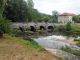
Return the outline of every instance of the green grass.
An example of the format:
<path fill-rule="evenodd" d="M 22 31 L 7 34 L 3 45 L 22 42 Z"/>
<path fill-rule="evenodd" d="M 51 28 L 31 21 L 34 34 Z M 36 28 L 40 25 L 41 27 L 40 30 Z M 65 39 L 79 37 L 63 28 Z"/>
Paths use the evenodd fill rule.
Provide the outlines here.
<path fill-rule="evenodd" d="M 34 33 L 31 31 L 26 31 L 27 35 L 28 34 Z"/>
<path fill-rule="evenodd" d="M 14 37 L 16 36 L 8 35 L 11 36 L 14 38 L 15 38 L 20 41 L 26 45 L 33 47 L 37 49 L 41 49 L 43 46 L 42 45 L 38 45 L 38 43 L 34 41 L 31 42 L 23 39 L 24 38 L 18 37 Z"/>
<path fill-rule="evenodd" d="M 67 46 L 64 48 L 65 47 L 59 48 L 62 50 L 75 55 L 78 56 L 80 56 L 80 51 L 71 49 Z"/>

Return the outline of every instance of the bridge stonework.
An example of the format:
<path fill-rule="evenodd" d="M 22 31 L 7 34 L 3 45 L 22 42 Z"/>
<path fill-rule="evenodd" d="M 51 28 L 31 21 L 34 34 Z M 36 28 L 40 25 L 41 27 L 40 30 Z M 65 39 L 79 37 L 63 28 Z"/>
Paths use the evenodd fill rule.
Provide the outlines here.
<path fill-rule="evenodd" d="M 38 27 L 40 27 L 41 26 L 45 28 L 46 29 L 48 29 L 49 26 L 52 26 L 54 28 L 63 24 L 58 23 L 52 23 L 40 22 L 37 23 L 33 22 L 24 23 L 20 22 L 21 23 L 14 22 L 16 23 L 12 23 L 11 27 L 12 31 L 15 27 L 19 27 L 23 30 L 26 30 L 28 26 L 29 28 L 30 26 L 34 27 L 37 31 Z M 64 23 L 63 25 L 65 25 Z"/>

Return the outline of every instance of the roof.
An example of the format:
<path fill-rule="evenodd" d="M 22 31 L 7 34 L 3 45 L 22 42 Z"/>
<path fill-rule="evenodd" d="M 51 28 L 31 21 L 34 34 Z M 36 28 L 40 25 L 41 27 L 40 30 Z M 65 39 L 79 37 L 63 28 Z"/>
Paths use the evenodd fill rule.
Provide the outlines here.
<path fill-rule="evenodd" d="M 64 13 L 60 15 L 58 16 L 78 16 L 76 14 L 68 13 Z"/>

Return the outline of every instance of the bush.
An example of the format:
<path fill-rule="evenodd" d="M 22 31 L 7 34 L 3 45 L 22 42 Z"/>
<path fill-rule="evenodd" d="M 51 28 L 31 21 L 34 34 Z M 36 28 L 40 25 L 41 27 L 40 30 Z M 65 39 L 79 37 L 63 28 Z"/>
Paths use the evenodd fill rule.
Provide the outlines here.
<path fill-rule="evenodd" d="M 71 25 L 71 22 L 67 22 L 66 27 L 66 31 L 69 33 L 73 32 Z"/>
<path fill-rule="evenodd" d="M 34 33 L 31 31 L 26 31 L 27 35 L 28 34 Z"/>
<path fill-rule="evenodd" d="M 3 36 L 4 33 L 9 33 L 10 31 L 10 21 L 9 20 L 5 20 L 5 18 L 0 18 L 0 37 Z"/>
<path fill-rule="evenodd" d="M 21 30 L 18 30 L 14 29 L 16 30 L 11 30 L 11 33 L 14 34 L 21 34 L 22 33 Z"/>

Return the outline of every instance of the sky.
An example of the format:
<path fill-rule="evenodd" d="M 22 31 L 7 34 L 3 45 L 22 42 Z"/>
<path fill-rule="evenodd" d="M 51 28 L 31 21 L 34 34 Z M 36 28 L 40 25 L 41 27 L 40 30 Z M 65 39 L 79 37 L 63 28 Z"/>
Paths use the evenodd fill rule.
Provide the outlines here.
<path fill-rule="evenodd" d="M 34 4 L 34 8 L 38 10 L 39 12 L 52 15 L 52 11 L 56 10 L 57 11 L 61 13 L 59 14 L 66 13 L 64 12 L 69 13 L 78 14 L 76 15 L 80 14 L 80 0 L 33 0 Z"/>

